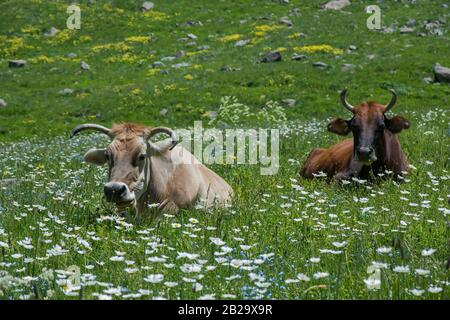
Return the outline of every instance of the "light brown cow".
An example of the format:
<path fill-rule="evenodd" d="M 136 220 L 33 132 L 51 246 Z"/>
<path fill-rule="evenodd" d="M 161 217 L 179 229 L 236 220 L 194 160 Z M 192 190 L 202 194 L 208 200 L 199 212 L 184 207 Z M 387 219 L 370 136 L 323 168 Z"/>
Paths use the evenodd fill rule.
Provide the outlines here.
<path fill-rule="evenodd" d="M 327 126 L 328 131 L 344 136 L 353 133 L 353 139 L 348 139 L 330 147 L 313 149 L 304 164 L 300 172 L 303 177 L 312 178 L 319 172 L 323 172 L 329 177 L 337 180 L 346 179 L 353 177 L 365 179 L 369 178 L 371 171 L 375 176 L 384 175 L 386 170 L 392 172 L 396 178 L 400 178 L 403 172 L 407 171 L 409 166 L 400 144 L 397 134 L 410 127 L 410 122 L 401 116 L 387 117 L 386 113 L 394 107 L 397 99 L 396 93 L 391 89 L 392 99 L 386 106 L 375 102 L 364 102 L 356 106 L 349 104 L 347 100 L 347 89 L 341 92 L 341 101 L 345 108 L 351 112 L 353 117 L 349 120 L 334 119 Z"/>
<path fill-rule="evenodd" d="M 178 143 L 176 135 L 171 129 L 162 127 L 152 128 L 130 123 L 116 124 L 111 129 L 95 124 L 82 124 L 72 130 L 71 137 L 84 130 L 95 130 L 108 135 L 113 140 L 106 149 L 91 149 L 84 156 L 85 161 L 92 164 L 100 165 L 109 164 L 109 175 L 108 182 L 104 186 L 104 194 L 107 201 L 115 203 L 119 210 L 132 206 L 138 214 L 141 214 L 154 205 L 164 212 L 176 212 L 180 209 L 194 206 L 198 204 L 207 209 L 217 205 L 222 206 L 230 202 L 234 191 L 222 178 L 202 164 L 186 149 L 175 145 Z M 158 133 L 168 134 L 171 138 L 155 143 L 151 142 L 149 138 Z"/>

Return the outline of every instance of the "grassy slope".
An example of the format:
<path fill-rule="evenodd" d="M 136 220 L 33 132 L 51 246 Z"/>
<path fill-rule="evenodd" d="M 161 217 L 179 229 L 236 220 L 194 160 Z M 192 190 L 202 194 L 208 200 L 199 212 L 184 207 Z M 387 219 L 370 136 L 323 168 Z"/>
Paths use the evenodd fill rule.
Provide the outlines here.
<path fill-rule="evenodd" d="M 356 1 L 345 13 L 319 11 L 316 0 L 284 5 L 276 1 L 252 2 L 245 1 L 201 2 L 181 1 L 156 3 L 156 9 L 169 15 L 166 21 L 153 21 L 135 10 L 141 2 L 114 1 L 111 7 L 99 1 L 94 5 L 82 4 L 82 29 L 62 44 L 49 44 L 41 35 L 29 36 L 21 34 L 22 27 L 32 25 L 43 31 L 53 26 L 63 30 L 66 17 L 64 3 L 7 2 L 0 4 L 0 24 L 3 35 L 23 37 L 35 49 L 20 49 L 14 57 L 27 59 L 40 55 L 61 56 L 73 51 L 91 66 L 91 72 L 79 72 L 79 61 L 30 64 L 22 69 L 9 69 L 5 61 L 0 66 L 1 96 L 9 105 L 0 111 L 0 120 L 3 155 L 0 164 L 4 178 L 29 178 L 33 181 L 0 193 L 3 215 L 0 226 L 7 232 L 0 240 L 11 244 L 2 253 L 4 269 L 17 276 L 40 276 L 44 268 L 63 269 L 70 265 L 80 265 L 82 272 L 95 274 L 98 280 L 127 288 L 134 292 L 141 288 L 155 290 L 150 296 L 197 298 L 207 293 L 234 294 L 238 297 L 301 298 L 414 298 L 405 290 L 435 285 L 445 289 L 439 294 L 423 293 L 427 298 L 448 298 L 448 272 L 445 265 L 449 255 L 447 217 L 441 209 L 447 206 L 449 143 L 447 134 L 449 118 L 449 85 L 426 85 L 421 78 L 430 75 L 434 63 L 449 64 L 448 38 L 425 37 L 369 32 L 365 26 L 364 2 Z M 101 205 L 100 196 L 103 170 L 84 166 L 79 157 L 88 148 L 106 142 L 84 137 L 69 143 L 63 138 L 27 142 L 30 136 L 65 135 L 76 124 L 89 121 L 109 125 L 115 121 L 139 121 L 152 125 L 189 126 L 207 110 L 214 110 L 224 95 L 234 95 L 255 109 L 268 100 L 297 99 L 297 107 L 287 110 L 290 119 L 300 120 L 308 126 L 293 125 L 295 133 L 282 140 L 280 173 L 276 176 L 262 177 L 255 166 L 212 167 L 234 185 L 237 196 L 233 214 L 223 212 L 207 215 L 194 211 L 164 219 L 159 226 L 140 224 L 128 232 L 95 219 L 109 212 Z M 400 136 L 411 161 L 419 170 L 402 186 L 387 182 L 365 187 L 341 188 L 323 181 L 304 181 L 297 178 L 296 171 L 312 145 L 326 145 L 340 138 L 324 133 L 325 119 L 334 116 L 348 116 L 337 101 L 338 90 L 347 86 L 355 103 L 363 99 L 388 100 L 388 94 L 381 87 L 387 85 L 395 87 L 400 95 L 396 111 L 409 117 L 414 127 Z M 233 250 L 231 257 L 253 259 L 260 254 L 272 252 L 276 254 L 252 271 L 264 276 L 271 286 L 261 292 L 245 271 L 221 265 L 214 259 L 217 248 L 207 239 L 212 236 L 222 238 Z M 198 37 L 197 44 L 211 46 L 207 53 L 176 60 L 202 65 L 197 69 L 168 69 L 170 74 L 149 76 L 147 65 L 180 50 L 195 51 L 176 40 L 192 32 Z M 127 37 L 146 34 L 154 32 L 158 39 L 147 45 L 135 45 L 133 51 L 145 64 L 107 63 L 108 52 L 93 54 L 91 46 L 122 41 Z M 442 1 L 420 1 L 409 7 L 399 3 L 381 4 L 385 25 L 395 21 L 435 19 L 443 14 Z M 221 36 L 239 33 L 248 38 L 256 25 L 273 24 L 294 7 L 300 7 L 301 17 L 290 17 L 295 27 L 268 32 L 265 39 L 253 46 L 238 48 L 218 40 Z M 218 269 L 203 273 L 205 278 L 197 280 L 206 288 L 194 293 L 190 284 L 183 281 L 179 266 L 185 262 L 176 258 L 176 251 L 197 253 Z M 342 55 L 314 54 L 305 62 L 290 62 L 292 47 L 308 44 L 328 44 L 345 50 L 351 43 L 359 47 L 355 53 Z M 366 269 L 374 260 L 390 264 L 384 275 L 381 292 L 367 292 L 363 281 L 367 276 Z M 11 256 L 18 252 L 35 258 L 43 256 L 56 242 L 69 250 L 69 254 L 31 263 Z M 124 272 L 124 263 L 110 261 L 116 250 L 122 251 L 140 267 L 148 265 L 154 268 L 129 275 Z M 256 64 L 260 52 L 279 47 L 287 48 L 282 63 Z M 161 284 L 147 284 L 141 279 L 151 273 L 163 273 L 167 279 L 181 283 L 177 288 L 167 289 Z M 286 285 L 285 280 L 301 272 L 311 277 L 318 271 L 329 272 L 331 277 Z M 148 262 L 147 257 L 164 255 L 177 266 L 171 270 Z M 348 241 L 342 255 L 320 253 L 319 249 L 335 249 L 333 241 Z M 39 285 L 43 296 L 48 286 L 55 290 L 55 297 L 66 297 L 55 283 L 49 285 L 42 280 Z M 43 223 L 53 234 L 51 243 L 41 243 L 43 235 L 37 223 Z M 84 254 L 75 253 L 82 247 L 76 237 L 88 239 L 93 249 Z M 16 243 L 26 237 L 32 238 L 35 249 L 30 252 Z M 402 275 L 391 271 L 396 265 L 410 265 L 411 275 Z M 313 68 L 311 62 L 321 60 L 332 66 L 327 72 Z M 354 63 L 359 67 L 354 74 L 341 72 L 343 63 Z M 164 245 L 155 252 L 144 252 L 157 237 Z M 67 87 L 77 90 L 75 95 L 63 98 L 57 92 Z M 412 276 L 415 268 L 431 270 L 430 277 Z M 247 252 L 241 251 L 235 236 L 254 247 Z M 189 20 L 201 20 L 204 26 L 176 27 Z M 391 255 L 378 255 L 376 248 L 393 245 Z M 85 298 L 104 289 L 99 286 L 85 288 Z M 421 257 L 421 249 L 438 249 L 432 257 Z M 48 218 L 47 210 L 66 222 L 61 225 Z M 234 72 L 218 71 L 224 64 L 241 69 Z M 199 230 L 188 226 L 190 216 L 198 219 Z M 295 32 L 304 32 L 307 38 L 288 39 Z M 42 211 L 25 207 L 38 204 L 47 207 Z M 292 190 L 292 184 L 301 184 L 303 192 Z M 307 260 L 319 256 L 322 261 L 317 265 Z M 93 40 L 86 42 L 76 40 L 88 34 Z M 224 278 L 237 274 L 243 276 L 235 281 Z M 163 107 L 170 111 L 166 117 L 158 113 Z M 147 229 L 151 241 L 138 232 Z M 93 231 L 102 241 L 90 240 Z M 173 228 L 173 222 L 184 224 L 182 228 Z M 137 245 L 127 244 L 124 240 L 137 240 Z M 73 206 L 72 202 L 85 203 L 85 207 Z M 185 74 L 191 74 L 195 80 L 185 80 Z M 216 226 L 217 230 L 207 231 L 205 226 Z M 20 293 L 10 291 L 8 295 L 18 297 Z M 255 20 L 264 15 L 272 20 Z M 140 94 L 131 93 L 136 88 L 142 89 Z M 373 61 L 366 57 L 371 54 L 377 55 Z M 354 204 L 355 198 L 362 198 L 363 202 Z M 26 285 L 23 293 L 33 292 Z M 24 144 L 9 143 L 25 139 Z M 85 269 L 91 263 L 95 269 Z"/>

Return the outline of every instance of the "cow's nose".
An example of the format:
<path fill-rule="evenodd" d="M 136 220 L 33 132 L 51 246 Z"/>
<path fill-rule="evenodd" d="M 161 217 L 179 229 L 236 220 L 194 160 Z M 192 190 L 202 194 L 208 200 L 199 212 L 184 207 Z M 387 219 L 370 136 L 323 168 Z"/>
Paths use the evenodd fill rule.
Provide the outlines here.
<path fill-rule="evenodd" d="M 369 147 L 361 147 L 357 149 L 357 153 L 359 161 L 360 160 L 368 160 L 370 157 L 373 151 L 373 148 Z"/>
<path fill-rule="evenodd" d="M 104 185 L 104 193 L 107 200 L 107 201 L 112 202 L 116 202 L 116 201 L 121 199 L 126 194 L 127 190 L 127 188 L 126 184 L 118 182 L 110 182 Z"/>

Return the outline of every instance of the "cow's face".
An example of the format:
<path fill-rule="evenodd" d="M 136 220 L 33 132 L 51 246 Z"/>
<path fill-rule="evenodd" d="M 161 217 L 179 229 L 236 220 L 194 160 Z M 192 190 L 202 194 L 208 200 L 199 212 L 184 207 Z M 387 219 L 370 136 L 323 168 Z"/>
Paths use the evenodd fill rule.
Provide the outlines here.
<path fill-rule="evenodd" d="M 120 208 L 130 207 L 136 204 L 136 200 L 142 196 L 150 179 L 150 157 L 156 154 L 161 154 L 171 149 L 176 145 L 177 141 L 175 133 L 170 129 L 162 127 L 154 128 L 150 128 L 133 124 L 126 124 L 116 125 L 111 129 L 96 125 L 88 124 L 79 126 L 72 131 L 72 136 L 83 130 L 89 129 L 103 132 L 113 139 L 106 149 L 91 149 L 85 154 L 84 159 L 87 163 L 98 165 L 108 165 L 108 181 L 104 186 L 104 194 L 107 201 L 115 203 Z M 151 136 L 158 133 L 165 133 L 171 136 L 171 139 L 157 144 L 152 143 L 149 139 Z"/>
<path fill-rule="evenodd" d="M 145 189 L 147 175 L 148 171 L 147 164 L 150 155 L 147 150 L 147 142 L 143 136 L 117 136 L 106 149 L 91 149 L 86 153 L 84 158 L 86 162 L 93 164 L 102 165 L 107 164 L 109 168 L 108 181 L 104 186 L 104 194 L 107 201 L 115 203 L 119 208 L 127 207 L 133 205 L 136 199 L 139 199 Z"/>
<path fill-rule="evenodd" d="M 353 113 L 353 117 L 349 120 L 335 119 L 328 124 L 328 130 L 340 135 L 346 135 L 352 131 L 354 142 L 354 159 L 364 164 L 370 164 L 378 159 L 377 153 L 380 149 L 381 142 L 386 130 L 389 130 L 391 133 L 396 134 L 409 127 L 409 122 L 404 118 L 400 116 L 395 116 L 391 118 L 386 117 L 385 114 L 395 103 L 396 99 L 395 92 L 393 98 L 387 106 L 372 102 L 366 102 L 354 107 L 348 104 L 346 100 L 346 93 L 345 90 L 341 96 L 344 106 Z"/>

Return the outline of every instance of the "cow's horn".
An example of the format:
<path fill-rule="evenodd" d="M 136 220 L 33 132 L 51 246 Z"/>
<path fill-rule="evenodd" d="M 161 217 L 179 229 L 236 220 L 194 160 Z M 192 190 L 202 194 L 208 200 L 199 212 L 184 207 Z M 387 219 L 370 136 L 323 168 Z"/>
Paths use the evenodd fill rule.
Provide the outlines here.
<path fill-rule="evenodd" d="M 391 100 L 385 107 L 385 111 L 384 111 L 385 113 L 392 109 L 396 103 L 397 99 L 397 95 L 395 91 L 393 89 L 389 89 L 389 90 L 392 94 L 392 96 Z"/>
<path fill-rule="evenodd" d="M 83 124 L 74 128 L 71 132 L 70 138 L 74 137 L 76 135 L 80 132 L 86 130 L 93 130 L 101 132 L 107 135 L 110 135 L 111 130 L 103 126 L 95 124 Z"/>
<path fill-rule="evenodd" d="M 160 133 L 165 133 L 171 137 L 171 144 L 169 150 L 172 150 L 178 143 L 179 142 L 176 135 L 174 131 L 166 127 L 155 127 L 157 128 L 152 128 L 147 138 L 148 139 L 152 137 L 154 135 Z M 162 152 L 164 148 L 160 148 L 158 147 L 154 144 L 149 141 L 150 144 L 154 149 L 159 151 Z"/>
<path fill-rule="evenodd" d="M 354 113 L 355 111 L 355 107 L 348 103 L 347 98 L 347 89 L 345 89 L 341 92 L 340 97 L 341 101 L 345 108 L 349 110 L 350 112 Z"/>

